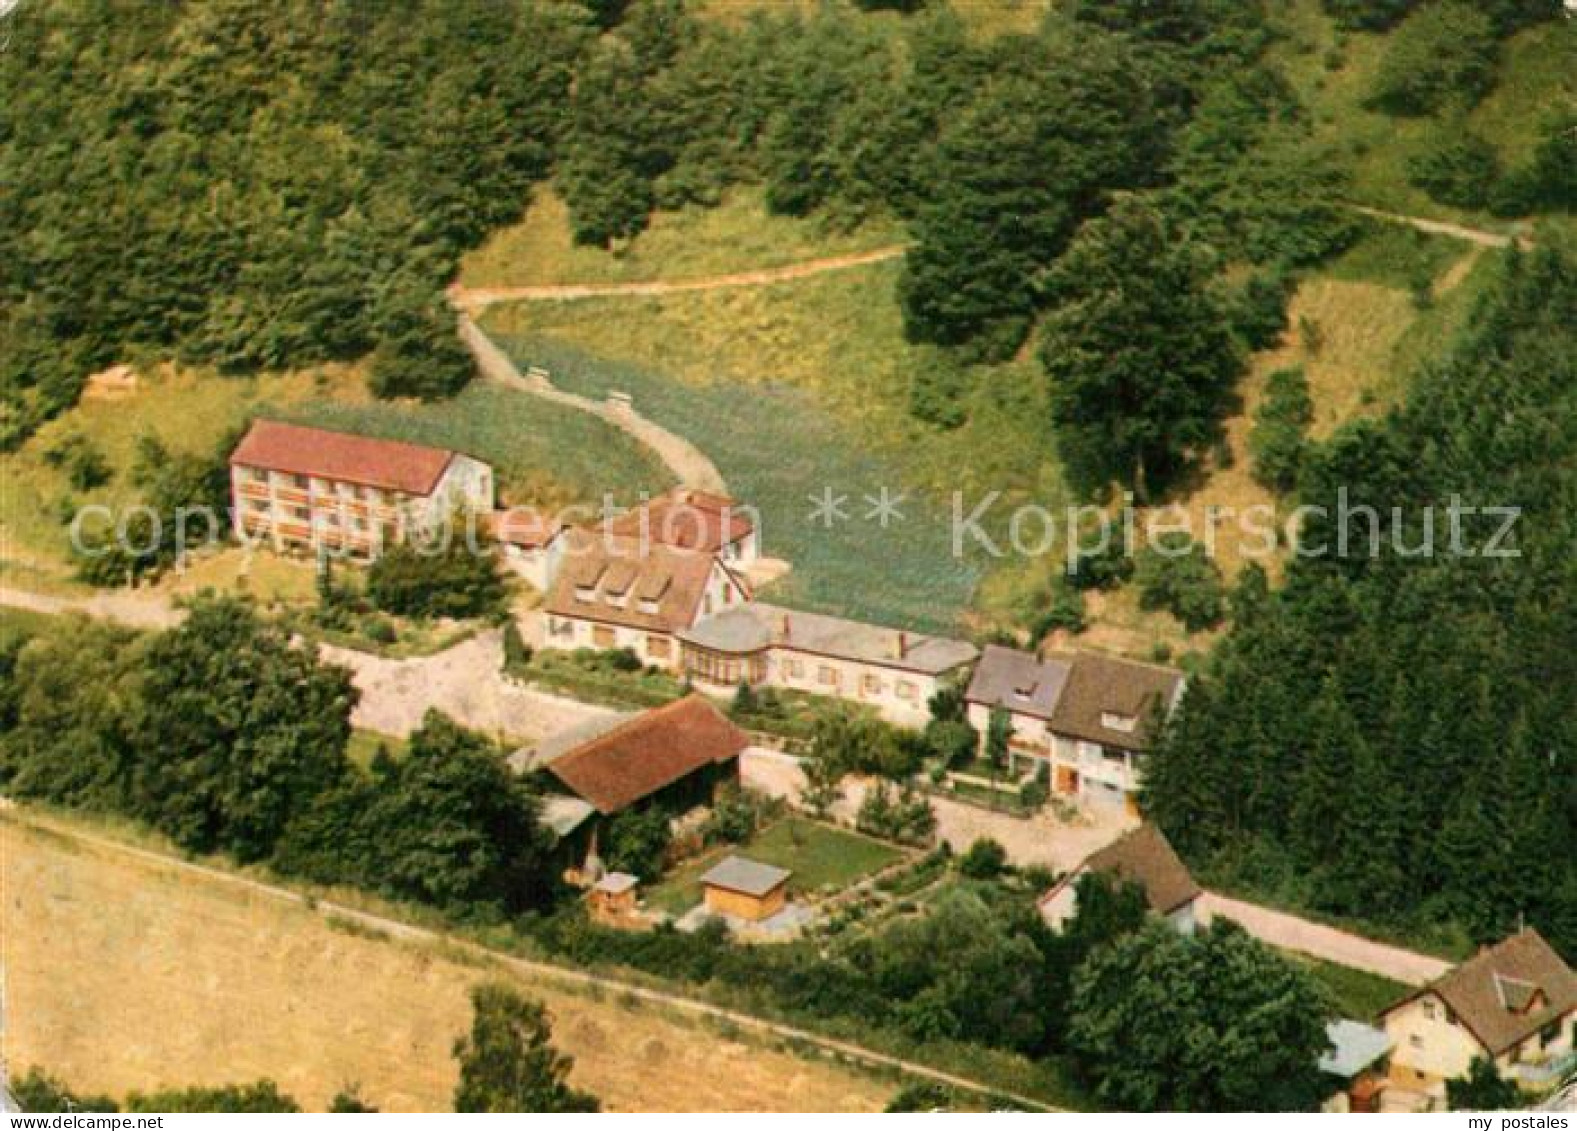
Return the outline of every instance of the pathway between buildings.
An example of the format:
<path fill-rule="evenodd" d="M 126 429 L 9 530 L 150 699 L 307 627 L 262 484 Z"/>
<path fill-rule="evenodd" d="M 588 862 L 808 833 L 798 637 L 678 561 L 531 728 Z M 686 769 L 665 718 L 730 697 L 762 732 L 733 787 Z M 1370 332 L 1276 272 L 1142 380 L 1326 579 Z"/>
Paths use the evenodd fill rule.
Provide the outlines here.
<path fill-rule="evenodd" d="M 740 1011 L 716 1006 L 685 995 L 622 980 L 616 976 L 520 958 L 449 934 L 328 900 L 308 897 L 289 888 L 129 845 L 7 802 L 0 806 L 0 826 L 13 821 L 49 831 L 71 840 L 159 867 L 197 876 L 284 903 L 307 908 L 318 915 L 342 922 L 351 922 L 408 943 L 440 948 L 442 953 L 468 955 L 484 964 L 495 964 L 524 976 L 619 993 L 641 1001 L 666 1005 L 700 1018 L 732 1024 L 740 1029 L 806 1045 L 877 1068 L 895 1069 L 909 1075 L 985 1096 L 1002 1096 L 1030 1110 L 1057 1111 L 1045 1103 L 921 1064 Z"/>
<path fill-rule="evenodd" d="M 566 301 L 599 297 L 654 296 L 688 292 L 769 285 L 862 266 L 898 258 L 907 251 L 907 245 L 899 244 L 867 251 L 811 260 L 779 267 L 688 279 L 598 283 L 570 283 L 491 287 L 466 287 L 456 283 L 449 290 L 450 301 L 458 309 L 474 315 L 496 303 L 516 301 Z"/>
<path fill-rule="evenodd" d="M 633 408 L 574 394 L 555 388 L 547 378 L 522 376 L 511 358 L 488 337 L 463 311 L 459 316 L 459 334 L 472 353 L 484 377 L 525 393 L 595 415 L 623 431 L 652 450 L 685 487 L 727 494 L 727 486 L 718 468 L 691 442 L 643 417 Z"/>
<path fill-rule="evenodd" d="M 1198 904 L 1202 921 L 1220 918 L 1235 920 L 1252 935 L 1272 945 L 1379 975 L 1413 986 L 1423 985 L 1450 970 L 1450 962 L 1372 940 L 1290 914 L 1206 891 Z"/>
<path fill-rule="evenodd" d="M 1119 814 L 1077 822 L 1060 821 L 1047 810 L 1031 818 L 1020 818 L 943 798 L 932 798 L 939 838 L 961 852 L 981 836 L 997 840 L 1015 865 L 1038 864 L 1067 872 L 1133 825 Z M 1449 963 L 1265 907 L 1207 892 L 1202 896 L 1199 909 L 1202 920 L 1218 917 L 1235 920 L 1252 935 L 1273 946 L 1373 973 L 1410 985 L 1422 985 L 1449 970 Z M 744 783 L 772 795 L 796 801 L 805 779 L 792 755 L 751 747 L 740 758 Z M 832 807 L 832 815 L 851 824 L 865 792 L 862 782 L 845 781 L 842 798 Z"/>

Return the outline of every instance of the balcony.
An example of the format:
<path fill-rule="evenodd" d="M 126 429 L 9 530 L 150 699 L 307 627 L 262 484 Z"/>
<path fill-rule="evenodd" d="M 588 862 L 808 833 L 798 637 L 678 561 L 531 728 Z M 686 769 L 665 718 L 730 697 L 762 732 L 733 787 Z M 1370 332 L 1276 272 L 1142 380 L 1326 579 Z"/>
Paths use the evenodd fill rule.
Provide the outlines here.
<path fill-rule="evenodd" d="M 1541 1089 L 1557 1083 L 1577 1067 L 1577 1050 L 1547 1057 L 1541 1061 L 1519 1062 L 1512 1065 L 1511 1075 L 1527 1088 Z"/>
<path fill-rule="evenodd" d="M 266 500 L 270 498 L 270 490 L 267 484 L 254 481 L 247 481 L 237 485 L 237 492 L 241 497 L 248 498 Z"/>

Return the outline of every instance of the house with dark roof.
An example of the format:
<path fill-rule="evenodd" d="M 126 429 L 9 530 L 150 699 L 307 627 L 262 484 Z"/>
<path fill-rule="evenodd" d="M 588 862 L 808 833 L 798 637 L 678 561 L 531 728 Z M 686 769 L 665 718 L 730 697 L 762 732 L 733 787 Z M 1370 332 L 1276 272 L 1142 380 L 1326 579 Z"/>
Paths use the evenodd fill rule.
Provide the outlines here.
<path fill-rule="evenodd" d="M 713 613 L 749 600 L 748 584 L 716 555 L 706 551 L 638 541 L 584 529 L 572 531 L 544 605 L 544 648 L 631 649 L 643 662 L 679 671 L 681 654 L 674 637 Z"/>
<path fill-rule="evenodd" d="M 700 877 L 705 906 L 712 913 L 748 923 L 762 922 L 783 910 L 787 902 L 787 886 L 792 874 L 789 870 L 731 854 Z"/>
<path fill-rule="evenodd" d="M 1165 919 L 1181 933 L 1192 935 L 1197 925 L 1196 904 L 1203 891 L 1163 834 L 1153 825 L 1146 823 L 1131 830 L 1107 846 L 1091 854 L 1078 866 L 1063 876 L 1038 902 L 1040 913 L 1049 926 L 1059 929 L 1077 913 L 1078 881 L 1090 874 L 1102 875 L 1121 882 L 1137 884 L 1143 888 L 1151 912 Z"/>
<path fill-rule="evenodd" d="M 387 547 L 430 532 L 459 509 L 486 514 L 493 507 L 494 477 L 489 465 L 459 452 L 258 418 L 229 457 L 233 521 L 236 537 L 249 544 L 266 543 L 281 551 L 315 551 L 320 548 L 370 559 Z"/>
<path fill-rule="evenodd" d="M 741 682 L 831 696 L 869 705 L 890 721 L 903 725 L 923 725 L 928 717 L 928 701 L 944 679 L 967 668 L 979 653 L 966 641 L 906 631 L 754 601 L 722 611 L 677 634 L 681 645 L 683 670 L 696 685 L 723 692 L 737 687 Z"/>
<path fill-rule="evenodd" d="M 1413 1093 L 1418 1102 L 1411 1106 L 1439 1108 L 1444 1102 L 1446 1080 L 1467 1076 L 1475 1057 L 1493 1061 L 1501 1074 L 1533 1090 L 1552 1087 L 1577 1064 L 1577 975 L 1536 931 L 1527 928 L 1475 956 L 1386 1010 L 1380 1020 L 1393 1043 L 1391 1089 Z"/>
<path fill-rule="evenodd" d="M 965 693 L 968 717 L 984 742 L 992 711 L 1005 711 L 1011 724 L 1010 769 L 1016 773 L 1022 760 L 1045 764 L 1053 794 L 1085 802 L 1121 805 L 1136 813 L 1143 761 L 1158 725 L 1174 710 L 1185 684 L 1181 673 L 1161 666 L 1087 653 L 1053 653 L 1044 657 L 1005 647 L 988 645 Z"/>
<path fill-rule="evenodd" d="M 668 705 L 617 721 L 566 747 L 536 752 L 529 764 L 545 772 L 561 788 L 589 805 L 599 817 L 608 817 L 639 804 L 661 803 L 677 810 L 708 802 L 719 783 L 738 777 L 737 757 L 747 744 L 747 736 L 701 695 L 692 695 Z"/>

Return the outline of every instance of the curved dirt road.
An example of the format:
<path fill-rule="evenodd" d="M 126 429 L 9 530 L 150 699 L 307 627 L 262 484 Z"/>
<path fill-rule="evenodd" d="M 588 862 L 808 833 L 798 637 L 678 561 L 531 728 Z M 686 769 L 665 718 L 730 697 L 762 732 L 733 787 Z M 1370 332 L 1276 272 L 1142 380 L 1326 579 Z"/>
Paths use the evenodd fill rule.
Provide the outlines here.
<path fill-rule="evenodd" d="M 1513 236 L 1477 229 L 1454 223 L 1394 213 L 1355 204 L 1348 204 L 1350 210 L 1374 219 L 1409 226 L 1426 234 L 1437 235 L 1469 242 L 1482 247 L 1495 248 L 1505 248 L 1514 245 L 1524 250 L 1534 247 L 1532 239 L 1524 235 Z"/>
<path fill-rule="evenodd" d="M 477 313 L 496 303 L 514 301 L 563 301 L 612 296 L 651 296 L 773 284 L 890 260 L 902 256 L 908 245 L 892 245 L 868 251 L 822 258 L 779 267 L 689 279 L 596 283 L 574 283 L 470 288 L 455 283 L 448 292 L 452 305 L 468 313 Z"/>
<path fill-rule="evenodd" d="M 465 312 L 459 313 L 459 333 L 484 377 L 524 393 L 552 401 L 596 416 L 623 431 L 653 451 L 684 487 L 727 495 L 727 485 L 715 464 L 690 441 L 641 416 L 632 408 L 615 408 L 611 404 L 561 390 L 546 380 L 529 378 L 521 374 L 511 358 L 490 339 Z"/>

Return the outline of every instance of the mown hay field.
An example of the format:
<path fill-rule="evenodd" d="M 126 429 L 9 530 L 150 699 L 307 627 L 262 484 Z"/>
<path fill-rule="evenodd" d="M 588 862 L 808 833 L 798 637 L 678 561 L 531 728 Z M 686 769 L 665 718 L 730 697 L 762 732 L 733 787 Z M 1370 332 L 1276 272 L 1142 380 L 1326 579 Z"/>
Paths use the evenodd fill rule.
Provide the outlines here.
<path fill-rule="evenodd" d="M 3 886 L 7 1065 L 18 1074 L 38 1064 L 79 1089 L 116 1094 L 171 1085 L 219 1084 L 271 1077 L 308 1110 L 322 1110 L 338 1089 L 356 1083 L 364 1099 L 386 1111 L 447 1110 L 457 1075 L 450 1045 L 469 1024 L 468 989 L 481 978 L 502 977 L 548 1005 L 558 1046 L 576 1059 L 571 1082 L 598 1095 L 608 1110 L 673 1111 L 700 1110 L 879 1111 L 897 1085 L 838 1064 L 803 1059 L 788 1052 L 719 1033 L 659 1006 L 623 1003 L 615 991 L 594 997 L 478 966 L 430 948 L 393 942 L 334 923 L 311 909 L 26 824 L 10 813 L 0 823 L 0 882 Z"/>

